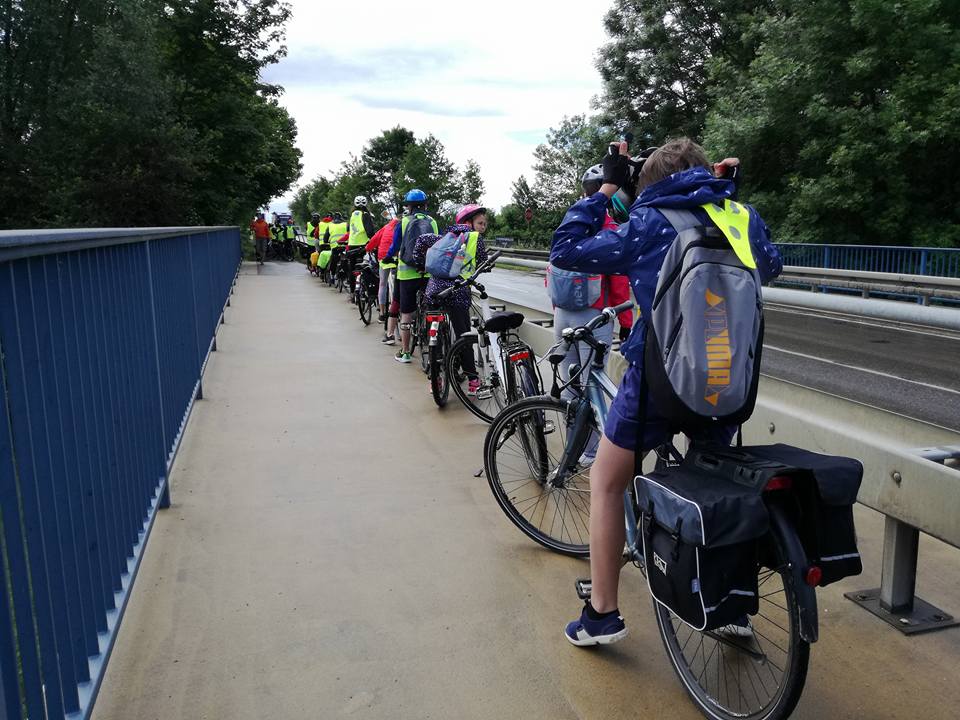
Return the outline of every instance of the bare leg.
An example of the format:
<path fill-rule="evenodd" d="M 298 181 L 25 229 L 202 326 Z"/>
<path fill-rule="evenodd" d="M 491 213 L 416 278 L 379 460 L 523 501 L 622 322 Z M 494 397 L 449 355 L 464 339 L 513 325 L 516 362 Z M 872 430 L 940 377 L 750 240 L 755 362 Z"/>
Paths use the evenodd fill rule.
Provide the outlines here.
<path fill-rule="evenodd" d="M 618 607 L 618 585 L 625 535 L 623 495 L 634 469 L 634 452 L 621 448 L 602 436 L 596 458 L 590 472 L 590 558 L 592 589 L 591 594 L 591 604 L 596 611 L 602 613 L 612 611 Z"/>

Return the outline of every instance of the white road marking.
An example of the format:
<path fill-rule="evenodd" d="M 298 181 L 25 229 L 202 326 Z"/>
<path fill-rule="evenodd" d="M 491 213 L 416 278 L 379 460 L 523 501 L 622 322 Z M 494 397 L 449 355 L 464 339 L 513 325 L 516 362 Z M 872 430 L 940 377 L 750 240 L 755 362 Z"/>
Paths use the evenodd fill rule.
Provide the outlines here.
<path fill-rule="evenodd" d="M 812 355 L 775 346 L 764 343 L 764 351 L 771 350 L 845 368 L 875 375 L 936 390 L 950 393 L 960 395 L 960 390 L 953 389 L 933 384 L 906 378 L 900 376 L 871 369 L 848 364 Z"/>

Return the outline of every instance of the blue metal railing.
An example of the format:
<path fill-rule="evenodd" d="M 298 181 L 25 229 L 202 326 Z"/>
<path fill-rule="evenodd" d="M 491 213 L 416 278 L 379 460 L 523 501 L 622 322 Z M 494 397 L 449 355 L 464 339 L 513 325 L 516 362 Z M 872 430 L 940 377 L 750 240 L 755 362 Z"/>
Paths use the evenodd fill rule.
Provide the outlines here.
<path fill-rule="evenodd" d="M 169 504 L 167 477 L 195 397 L 200 397 L 202 372 L 239 267 L 240 237 L 238 228 L 163 228 L 138 230 L 92 231 L 0 232 L 0 548 L 5 586 L 0 598 L 0 718 L 85 718 L 89 717 L 157 508 Z"/>
<path fill-rule="evenodd" d="M 955 278 L 960 276 L 960 248 L 940 248 L 884 246 L 837 245 L 784 243 L 777 243 L 786 266 L 796 266 L 841 269 L 855 271 L 923 275 Z"/>

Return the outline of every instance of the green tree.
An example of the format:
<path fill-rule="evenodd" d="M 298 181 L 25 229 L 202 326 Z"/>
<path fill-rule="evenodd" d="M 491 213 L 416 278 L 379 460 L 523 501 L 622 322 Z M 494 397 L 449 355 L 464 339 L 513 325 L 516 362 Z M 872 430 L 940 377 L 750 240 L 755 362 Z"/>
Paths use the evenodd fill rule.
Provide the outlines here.
<path fill-rule="evenodd" d="M 744 163 L 747 196 L 757 204 L 782 241 L 943 245 L 960 245 L 960 210 L 955 200 L 960 189 L 960 121 L 955 110 L 960 104 L 960 4 L 943 0 L 902 0 L 894 4 L 876 0 L 782 0 L 783 16 L 768 18 L 756 32 L 762 40 L 759 53 L 745 71 L 720 62 L 715 65 L 715 106 L 709 117 L 706 144 L 717 153 L 740 155 Z"/>
<path fill-rule="evenodd" d="M 478 163 L 474 159 L 469 159 L 466 164 L 460 181 L 461 189 L 461 193 L 460 202 L 464 204 L 471 203 L 482 204 L 482 200 L 485 190 L 485 186 L 481 176 L 481 169 Z"/>
<path fill-rule="evenodd" d="M 281 38 L 290 11 L 281 0 L 198 0 L 172 3 L 161 0 L 76 0 L 66 5 L 35 0 L 3 0 L 0 4 L 0 221 L 5 226 L 136 225 L 245 223 L 254 210 L 285 190 L 299 173 L 299 152 L 294 145 L 296 129 L 288 113 L 278 103 L 279 88 L 259 82 L 260 71 L 285 53 Z"/>
<path fill-rule="evenodd" d="M 603 23 L 611 40 L 600 49 L 597 64 L 604 86 L 602 106 L 611 117 L 624 120 L 642 146 L 659 144 L 668 137 L 678 135 L 700 137 L 708 108 L 711 58 L 721 58 L 733 67 L 746 67 L 754 56 L 759 40 L 748 31 L 778 4 L 778 0 L 624 0 L 609 10 Z"/>
<path fill-rule="evenodd" d="M 451 206 L 457 202 L 462 193 L 458 180 L 455 165 L 446 157 L 444 145 L 430 133 L 428 136 L 408 146 L 394 182 L 396 195 L 401 198 L 410 188 L 419 188 L 427 194 L 430 207 L 439 212 L 449 212 Z"/>
<path fill-rule="evenodd" d="M 535 173 L 534 188 L 538 206 L 553 209 L 565 209 L 580 196 L 580 180 L 585 170 L 601 160 L 609 142 L 616 139 L 613 129 L 598 118 L 588 118 L 582 114 L 569 117 L 564 117 L 559 126 L 548 131 L 547 142 L 538 146 L 534 151 L 535 161 L 534 167 Z"/>
<path fill-rule="evenodd" d="M 403 191 L 398 180 L 408 149 L 417 142 L 413 132 L 400 126 L 396 126 L 371 139 L 364 148 L 361 156 L 365 170 L 371 176 L 372 190 L 371 195 L 382 205 L 398 208 L 402 198 Z"/>

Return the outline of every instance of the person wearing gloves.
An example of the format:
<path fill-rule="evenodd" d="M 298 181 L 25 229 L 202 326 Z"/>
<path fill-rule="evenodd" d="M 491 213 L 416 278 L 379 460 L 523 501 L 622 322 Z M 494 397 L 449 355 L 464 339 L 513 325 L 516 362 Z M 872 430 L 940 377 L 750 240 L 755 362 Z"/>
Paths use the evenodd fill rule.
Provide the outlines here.
<path fill-rule="evenodd" d="M 602 183 L 599 191 L 571 206 L 553 237 L 550 261 L 557 268 L 582 272 L 627 275 L 641 316 L 649 317 L 661 267 L 677 232 L 660 209 L 691 210 L 704 224 L 712 223 L 704 205 L 723 204 L 735 195 L 737 159 L 731 157 L 711 167 L 702 148 L 687 137 L 666 142 L 641 163 L 628 157 L 626 141 L 614 146 L 604 159 Z M 624 544 L 623 494 L 635 468 L 635 455 L 652 449 L 670 439 L 667 424 L 651 402 L 640 408 L 645 336 L 641 322 L 621 348 L 629 365 L 610 410 L 590 476 L 590 555 L 592 595 L 578 618 L 565 627 L 565 637 L 572 645 L 583 646 L 614 643 L 626 636 L 627 630 L 618 608 L 618 582 Z M 748 238 L 762 283 L 768 281 L 780 273 L 783 263 L 764 222 L 755 209 L 745 206 L 749 212 Z M 725 425 L 712 431 L 715 436 L 691 438 L 694 442 L 707 441 L 729 444 L 736 429 Z M 604 229 L 609 203 L 616 213 L 625 213 L 618 229 Z"/>

